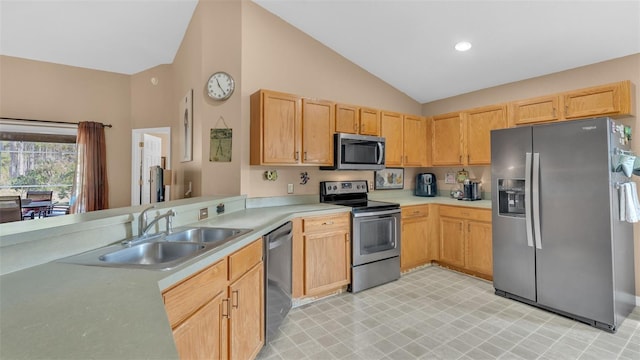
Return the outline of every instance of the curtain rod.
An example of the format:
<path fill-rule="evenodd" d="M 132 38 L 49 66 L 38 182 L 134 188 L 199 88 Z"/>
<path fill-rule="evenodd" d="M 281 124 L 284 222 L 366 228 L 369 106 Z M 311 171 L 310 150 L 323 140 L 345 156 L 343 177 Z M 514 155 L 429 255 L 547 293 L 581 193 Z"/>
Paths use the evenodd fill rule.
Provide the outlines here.
<path fill-rule="evenodd" d="M 21 121 L 40 122 L 49 123 L 64 124 L 77 125 L 80 123 L 74 122 L 53 121 L 51 120 L 41 120 L 29 119 L 15 118 L 1 117 L 0 119 L 14 120 Z M 103 127 L 112 128 L 112 124 L 102 124 Z"/>

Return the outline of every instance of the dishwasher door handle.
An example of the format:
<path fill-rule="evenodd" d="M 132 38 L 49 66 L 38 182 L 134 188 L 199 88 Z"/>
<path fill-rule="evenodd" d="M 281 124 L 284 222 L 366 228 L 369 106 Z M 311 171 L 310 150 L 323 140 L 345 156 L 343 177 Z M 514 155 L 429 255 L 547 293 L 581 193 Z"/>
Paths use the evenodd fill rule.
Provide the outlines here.
<path fill-rule="evenodd" d="M 280 237 L 276 240 L 275 241 L 269 240 L 269 242 L 268 249 L 271 250 L 279 247 L 283 245 L 284 245 L 284 240 L 290 238 L 287 236 L 283 237 Z"/>

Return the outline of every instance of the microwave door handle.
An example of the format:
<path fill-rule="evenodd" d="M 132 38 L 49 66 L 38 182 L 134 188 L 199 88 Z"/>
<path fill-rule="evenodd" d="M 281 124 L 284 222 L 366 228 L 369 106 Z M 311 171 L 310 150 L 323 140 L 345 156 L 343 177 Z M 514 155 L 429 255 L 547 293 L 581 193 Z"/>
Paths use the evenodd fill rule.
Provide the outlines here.
<path fill-rule="evenodd" d="M 377 142 L 378 155 L 377 164 L 382 164 L 382 162 L 384 158 L 384 148 L 382 143 L 381 142 Z"/>

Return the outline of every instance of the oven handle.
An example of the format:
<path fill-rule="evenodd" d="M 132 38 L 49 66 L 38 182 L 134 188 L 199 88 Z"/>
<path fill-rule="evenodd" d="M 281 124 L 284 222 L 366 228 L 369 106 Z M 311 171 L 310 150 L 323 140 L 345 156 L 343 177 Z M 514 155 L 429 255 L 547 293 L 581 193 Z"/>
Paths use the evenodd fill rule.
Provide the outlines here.
<path fill-rule="evenodd" d="M 390 210 L 376 211 L 365 212 L 353 213 L 353 217 L 356 218 L 370 216 L 386 215 L 393 214 L 397 214 L 401 213 L 401 209 L 394 209 Z"/>

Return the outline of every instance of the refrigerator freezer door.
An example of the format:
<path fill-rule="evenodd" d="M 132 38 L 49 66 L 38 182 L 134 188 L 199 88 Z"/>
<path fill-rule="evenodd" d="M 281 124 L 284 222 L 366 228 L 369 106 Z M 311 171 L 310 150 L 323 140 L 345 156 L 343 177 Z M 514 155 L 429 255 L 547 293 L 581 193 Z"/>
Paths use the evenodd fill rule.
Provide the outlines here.
<path fill-rule="evenodd" d="M 609 324 L 614 322 L 613 310 L 612 235 L 610 206 L 609 139 L 610 123 L 605 119 L 586 120 L 538 126 L 533 127 L 533 153 L 539 153 L 539 185 L 540 211 L 538 218 L 542 236 L 537 241 L 536 259 L 537 299 L 539 304 L 582 317 Z"/>
<path fill-rule="evenodd" d="M 496 290 L 507 292 L 532 301 L 536 301 L 535 272 L 535 251 L 532 245 L 528 245 L 525 218 L 499 215 L 498 196 L 498 191 L 492 191 L 493 253 L 493 282 Z M 492 186 L 498 190 L 498 179 L 525 179 L 526 173 L 526 153 L 532 153 L 532 136 L 531 127 L 496 130 L 491 132 Z M 531 208 L 525 202 L 525 208 Z M 526 182 L 525 187 L 531 185 Z"/>

